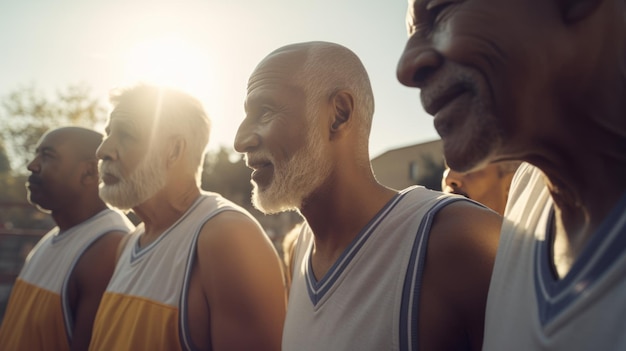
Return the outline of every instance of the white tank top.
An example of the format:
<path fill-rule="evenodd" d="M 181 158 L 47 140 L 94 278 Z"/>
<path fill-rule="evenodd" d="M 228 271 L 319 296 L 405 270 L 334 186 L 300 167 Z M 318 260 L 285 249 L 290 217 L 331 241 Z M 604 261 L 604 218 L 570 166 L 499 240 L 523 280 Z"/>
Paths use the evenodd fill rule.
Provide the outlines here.
<path fill-rule="evenodd" d="M 513 180 L 487 302 L 484 350 L 500 351 L 555 350 L 626 350 L 626 193 L 589 241 L 567 275 L 562 279 L 556 279 L 552 267 L 548 233 L 553 216 L 553 202 L 539 170 L 525 163 L 520 167 Z"/>
<path fill-rule="evenodd" d="M 22 331 L 16 334 L 8 332 L 14 338 L 23 333 L 31 342 L 39 336 L 47 334 L 49 330 L 54 329 L 49 325 L 55 320 L 52 315 L 62 310 L 64 324 L 67 340 L 71 340 L 74 323 L 71 310 L 69 305 L 68 288 L 69 279 L 77 263 L 85 251 L 97 240 L 104 235 L 113 231 L 129 232 L 135 227 L 122 213 L 111 209 L 105 209 L 83 222 L 64 231 L 56 227 L 47 233 L 30 252 L 16 282 L 21 296 L 15 296 L 28 305 L 21 303 L 8 307 L 19 309 L 18 313 L 32 316 L 29 321 L 30 327 L 17 325 L 11 321 L 12 312 L 5 316 L 3 328 L 15 328 Z M 42 303 L 44 297 L 61 303 L 60 310 L 57 303 Z M 35 301 L 27 299 L 30 296 L 39 296 Z M 40 303 L 36 305 L 30 305 L 29 302 Z"/>
<path fill-rule="evenodd" d="M 212 193 L 203 193 L 179 220 L 153 242 L 141 249 L 138 245 L 139 238 L 144 231 L 143 225 L 139 225 L 136 231 L 128 241 L 121 254 L 113 276 L 101 302 L 96 319 L 90 350 L 190 350 L 195 349 L 188 331 L 187 304 L 187 294 L 192 265 L 195 259 L 197 239 L 201 229 L 207 221 L 223 211 L 237 211 L 246 215 L 253 219 L 246 211 L 218 194 Z"/>
<path fill-rule="evenodd" d="M 419 293 L 429 233 L 433 218 L 439 209 L 452 202 L 464 199 L 428 190 L 422 187 L 411 187 L 396 195 L 370 222 L 358 235 L 322 279 L 317 281 L 311 269 L 310 256 L 313 243 L 313 235 L 308 225 L 303 226 L 296 249 L 292 282 L 282 344 L 284 351 L 329 350 L 417 350 L 417 319 L 419 312 Z"/>

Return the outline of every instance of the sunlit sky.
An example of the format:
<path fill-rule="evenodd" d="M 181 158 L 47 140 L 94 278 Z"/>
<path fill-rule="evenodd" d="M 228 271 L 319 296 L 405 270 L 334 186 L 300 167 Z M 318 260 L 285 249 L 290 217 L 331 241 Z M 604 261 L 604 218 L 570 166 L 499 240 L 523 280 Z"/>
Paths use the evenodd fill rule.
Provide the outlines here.
<path fill-rule="evenodd" d="M 112 88 L 143 80 L 159 81 L 180 87 L 201 100 L 213 121 L 210 149 L 225 146 L 231 148 L 238 124 L 244 116 L 243 108 L 247 79 L 258 62 L 271 51 L 285 44 L 315 40 L 331 41 L 347 46 L 359 56 L 370 74 L 376 101 L 376 110 L 370 142 L 370 151 L 372 158 L 391 149 L 438 139 L 430 117 L 422 110 L 417 90 L 400 86 L 395 77 L 396 64 L 407 38 L 404 21 L 407 2 L 403 0 L 185 0 L 178 1 L 89 0 L 0 0 L 0 96 L 22 86 L 35 85 L 42 93 L 51 94 L 72 84 L 82 83 L 91 88 L 92 96 L 99 98 L 107 106 L 108 93 Z"/>

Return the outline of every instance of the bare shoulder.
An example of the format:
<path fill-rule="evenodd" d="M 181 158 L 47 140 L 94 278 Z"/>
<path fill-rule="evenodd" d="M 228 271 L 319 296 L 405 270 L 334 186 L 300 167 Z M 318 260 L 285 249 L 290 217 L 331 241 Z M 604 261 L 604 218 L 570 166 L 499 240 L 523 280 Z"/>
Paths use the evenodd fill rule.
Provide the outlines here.
<path fill-rule="evenodd" d="M 84 289 L 90 286 L 97 286 L 99 290 L 103 283 L 107 284 L 113 272 L 117 259 L 117 253 L 120 243 L 128 236 L 126 232 L 120 231 L 111 231 L 101 236 L 92 243 L 85 251 L 79 259 L 73 273 L 76 278 L 78 283 Z"/>
<path fill-rule="evenodd" d="M 259 224 L 245 214 L 235 211 L 225 211 L 208 220 L 202 228 L 198 238 L 197 249 L 197 255 L 203 279 L 217 278 L 229 275 L 243 277 L 242 274 L 272 276 L 276 271 L 282 275 L 281 262 L 273 245 Z M 258 279 L 250 277 L 249 282 Z"/>
<path fill-rule="evenodd" d="M 429 250 L 435 251 L 440 249 L 446 252 L 453 252 L 457 254 L 473 254 L 478 252 L 491 251 L 495 251 L 499 238 L 502 221 L 502 217 L 493 211 L 471 202 L 467 201 L 456 201 L 442 208 L 436 215 L 431 229 L 429 245 Z"/>
<path fill-rule="evenodd" d="M 495 212 L 468 201 L 456 201 L 441 209 L 436 215 L 430 232 L 424 277 L 420 319 L 423 323 L 420 329 L 421 338 L 420 343 L 425 350 L 466 348 L 473 350 L 480 350 L 482 343 L 484 312 L 490 280 L 498 244 L 502 218 Z M 431 323 L 435 319 L 440 323 Z"/>
<path fill-rule="evenodd" d="M 199 254 L 203 252 L 214 252 L 218 254 L 222 249 L 231 248 L 237 248 L 244 250 L 249 247 L 254 248 L 261 252 L 265 251 L 274 254 L 275 252 L 271 242 L 259 224 L 254 220 L 243 213 L 236 211 L 225 211 L 218 214 L 206 222 L 203 226 L 199 235 L 198 242 L 198 249 L 202 250 Z M 228 254 L 237 254 L 235 251 Z"/>
<path fill-rule="evenodd" d="M 272 244 L 258 223 L 244 214 L 234 211 L 225 211 L 210 219 L 202 228 L 198 238 L 196 261 L 200 283 L 210 311 L 211 341 L 214 350 L 230 349 L 243 350 L 279 350 L 286 306 L 285 288 L 281 262 Z"/>
<path fill-rule="evenodd" d="M 79 259 L 70 279 L 70 288 L 69 295 L 70 305 L 75 317 L 75 322 L 73 331 L 72 350 L 87 350 L 90 341 L 93 322 L 102 296 L 115 269 L 117 248 L 127 233 L 122 231 L 111 231 L 101 236 L 92 243 Z"/>
<path fill-rule="evenodd" d="M 83 254 L 78 264 L 77 269 L 82 265 L 85 265 L 89 270 L 93 270 L 97 265 L 110 264 L 114 265 L 116 260 L 118 247 L 128 236 L 126 232 L 120 231 L 111 231 L 96 239 L 93 243 Z"/>
<path fill-rule="evenodd" d="M 451 293 L 460 293 L 467 290 L 465 284 L 480 285 L 488 286 L 497 249 L 502 221 L 501 216 L 488 209 L 467 201 L 456 201 L 441 209 L 435 217 L 431 230 L 428 246 L 428 253 L 430 265 L 429 270 L 435 271 L 442 281 L 442 286 L 446 286 Z"/>

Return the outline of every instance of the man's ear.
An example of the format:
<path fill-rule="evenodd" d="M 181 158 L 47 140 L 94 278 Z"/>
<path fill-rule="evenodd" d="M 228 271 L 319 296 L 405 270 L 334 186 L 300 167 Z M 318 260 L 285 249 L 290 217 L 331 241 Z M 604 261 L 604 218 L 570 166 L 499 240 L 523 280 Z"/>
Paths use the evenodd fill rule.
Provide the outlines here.
<path fill-rule="evenodd" d="M 354 99 L 352 95 L 349 91 L 344 90 L 340 90 L 332 95 L 331 99 L 333 108 L 333 117 L 331 123 L 330 129 L 331 135 L 338 132 L 343 129 L 348 125 L 352 118 L 354 111 Z"/>
<path fill-rule="evenodd" d="M 557 0 L 561 13 L 562 17 L 566 24 L 573 24 L 590 16 L 601 5 L 604 0 Z"/>
<path fill-rule="evenodd" d="M 184 139 L 180 136 L 176 135 L 171 137 L 169 143 L 168 147 L 167 152 L 166 164 L 168 167 L 174 164 L 183 157 L 183 154 L 186 148 L 186 143 Z"/>

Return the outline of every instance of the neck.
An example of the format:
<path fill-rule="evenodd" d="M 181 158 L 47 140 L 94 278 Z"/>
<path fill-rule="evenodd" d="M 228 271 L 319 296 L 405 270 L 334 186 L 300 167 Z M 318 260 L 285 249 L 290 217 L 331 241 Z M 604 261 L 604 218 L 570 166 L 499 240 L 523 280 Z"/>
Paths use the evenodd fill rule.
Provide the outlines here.
<path fill-rule="evenodd" d="M 145 231 L 140 240 L 140 245 L 143 246 L 157 239 L 163 232 L 169 228 L 185 214 L 197 199 L 200 194 L 200 191 L 196 184 L 188 182 L 187 184 L 179 186 L 175 186 L 168 185 L 152 197 L 143 203 L 133 208 L 133 210 L 142 221 L 144 223 Z"/>
<path fill-rule="evenodd" d="M 546 176 L 548 187 L 555 204 L 554 260 L 559 275 L 564 275 L 579 256 L 587 243 L 619 200 L 626 192 L 626 161 L 626 126 L 615 125 L 612 121 L 616 120 L 614 116 L 604 119 L 596 115 L 568 116 L 575 121 L 567 132 L 563 132 L 543 145 L 551 145 L 537 153 L 543 155 L 529 161 L 539 167 Z M 589 142 L 580 142 L 585 139 Z M 611 126 L 605 125 L 604 121 Z"/>
<path fill-rule="evenodd" d="M 328 185 L 318 191 L 309 198 L 306 206 L 301 209 L 301 213 L 306 219 L 314 234 L 314 250 L 312 258 L 315 275 L 319 277 L 323 276 L 345 249 L 371 220 L 391 199 L 397 192 L 379 184 L 372 178 L 365 181 L 354 180 L 354 178 L 348 182 L 330 182 L 334 185 Z"/>
<path fill-rule="evenodd" d="M 96 201 L 77 201 L 75 206 L 71 208 L 65 208 L 59 211 L 52 211 L 51 215 L 60 230 L 66 230 L 84 222 L 103 210 L 108 208 L 104 202 L 98 198 Z"/>

